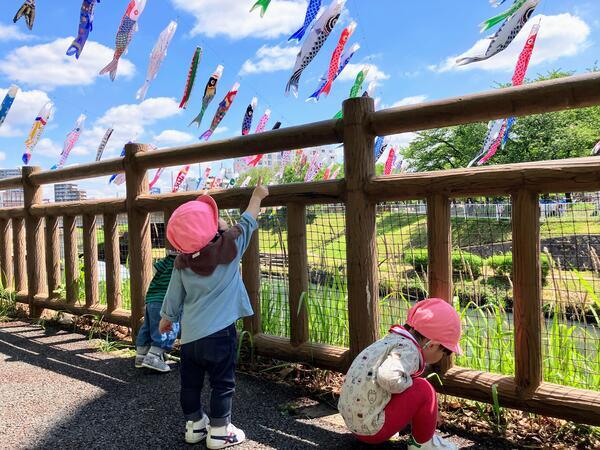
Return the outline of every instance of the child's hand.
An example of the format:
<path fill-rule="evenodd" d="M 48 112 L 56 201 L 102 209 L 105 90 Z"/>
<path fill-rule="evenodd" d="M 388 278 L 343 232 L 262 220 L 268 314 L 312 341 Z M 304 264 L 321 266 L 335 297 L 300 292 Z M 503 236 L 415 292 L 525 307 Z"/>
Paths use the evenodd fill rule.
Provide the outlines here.
<path fill-rule="evenodd" d="M 166 333 L 172 330 L 172 323 L 169 319 L 161 318 L 159 325 L 159 331 L 161 334 Z"/>
<path fill-rule="evenodd" d="M 262 178 L 259 178 L 258 183 L 256 187 L 253 192 L 253 196 L 255 197 L 261 201 L 269 195 L 269 191 L 268 188 L 262 185 Z"/>

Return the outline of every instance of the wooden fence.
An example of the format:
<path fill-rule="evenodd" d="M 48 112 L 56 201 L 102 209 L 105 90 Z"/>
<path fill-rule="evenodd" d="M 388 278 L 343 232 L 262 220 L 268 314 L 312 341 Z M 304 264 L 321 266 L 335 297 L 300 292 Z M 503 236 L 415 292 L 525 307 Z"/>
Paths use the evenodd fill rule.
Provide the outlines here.
<path fill-rule="evenodd" d="M 286 206 L 288 226 L 290 339 L 261 333 L 260 300 L 260 260 L 258 238 L 254 238 L 243 260 L 243 275 L 256 315 L 244 320 L 244 328 L 252 334 L 256 353 L 287 360 L 308 362 L 320 367 L 345 371 L 354 356 L 379 337 L 379 297 L 376 234 L 376 204 L 383 201 L 418 200 L 427 201 L 429 262 L 429 295 L 450 299 L 452 295 L 450 199 L 463 196 L 511 195 L 513 205 L 515 376 L 504 376 L 457 367 L 447 360 L 442 366 L 442 392 L 485 402 L 492 402 L 492 386 L 496 385 L 501 405 L 600 426 L 600 392 L 576 389 L 542 382 L 542 330 L 539 219 L 539 194 L 549 192 L 600 191 L 600 157 L 399 175 L 382 178 L 375 177 L 374 137 L 480 121 L 600 105 L 600 74 L 589 74 L 417 105 L 374 112 L 373 99 L 359 98 L 344 102 L 344 118 L 208 143 L 149 152 L 149 145 L 127 144 L 125 157 L 53 171 L 25 167 L 21 177 L 0 180 L 0 189 L 24 188 L 25 208 L 0 208 L 0 262 L 3 285 L 15 288 L 17 301 L 29 304 L 34 316 L 44 308 L 82 314 L 103 315 L 106 322 L 131 326 L 135 334 L 143 317 L 145 291 L 152 275 L 149 215 L 153 212 L 165 212 L 165 222 L 176 207 L 196 197 L 197 193 L 148 195 L 147 169 L 188 164 L 339 143 L 344 143 L 345 180 L 273 186 L 264 206 Z M 309 289 L 305 215 L 307 204 L 344 203 L 346 208 L 347 278 L 350 344 L 348 349 L 309 342 L 309 317 L 302 296 Z M 125 172 L 127 199 L 95 200 L 57 204 L 42 204 L 42 185 Z M 131 312 L 122 309 L 117 214 L 128 215 Z M 99 304 L 96 233 L 96 216 L 102 216 L 105 235 L 107 306 Z M 250 188 L 212 192 L 220 208 L 244 208 L 251 194 Z M 75 218 L 82 215 L 85 277 L 85 304 L 78 303 L 79 266 Z M 60 291 L 61 280 L 58 220 L 63 217 L 66 286 Z"/>

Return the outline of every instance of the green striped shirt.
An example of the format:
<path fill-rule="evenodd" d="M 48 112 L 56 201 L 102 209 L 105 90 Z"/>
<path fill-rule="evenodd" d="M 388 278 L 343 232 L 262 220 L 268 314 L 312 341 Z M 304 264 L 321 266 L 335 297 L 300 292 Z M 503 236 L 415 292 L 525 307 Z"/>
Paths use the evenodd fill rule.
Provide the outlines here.
<path fill-rule="evenodd" d="M 165 297 L 172 273 L 176 256 L 174 255 L 171 255 L 159 260 L 154 264 L 155 274 L 149 286 L 146 296 L 146 303 L 151 303 L 153 302 L 162 303 Z"/>

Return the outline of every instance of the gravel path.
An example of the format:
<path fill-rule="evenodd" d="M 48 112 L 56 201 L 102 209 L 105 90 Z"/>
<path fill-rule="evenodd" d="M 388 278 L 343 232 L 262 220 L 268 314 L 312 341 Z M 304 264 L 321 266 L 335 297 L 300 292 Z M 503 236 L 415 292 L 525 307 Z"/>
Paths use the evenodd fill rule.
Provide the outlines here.
<path fill-rule="evenodd" d="M 193 448 L 183 442 L 183 421 L 179 407 L 179 374 L 176 364 L 170 374 L 162 375 L 134 369 L 132 358 L 98 352 L 83 335 L 61 330 L 48 329 L 22 322 L 0 323 L 0 449 L 138 449 Z M 405 443 L 389 443 L 376 447 L 364 446 L 354 440 L 339 423 L 339 416 L 319 405 L 308 409 L 323 411 L 313 419 L 286 414 L 290 404 L 311 404 L 300 390 L 281 384 L 274 384 L 255 377 L 239 374 L 233 415 L 235 424 L 246 431 L 249 440 L 235 449 L 357 449 L 361 448 L 406 449 Z M 471 449 L 490 449 L 489 443 L 476 444 L 464 439 L 452 437 L 454 442 Z"/>

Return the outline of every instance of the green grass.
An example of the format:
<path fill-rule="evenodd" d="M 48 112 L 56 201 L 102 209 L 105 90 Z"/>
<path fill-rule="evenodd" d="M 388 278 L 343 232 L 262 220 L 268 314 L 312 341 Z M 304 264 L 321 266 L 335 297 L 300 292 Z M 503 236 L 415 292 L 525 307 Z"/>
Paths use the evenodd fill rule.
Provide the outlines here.
<path fill-rule="evenodd" d="M 600 351 L 597 346 L 600 336 L 597 325 L 589 324 L 587 329 L 570 321 L 558 311 L 543 329 L 544 381 L 595 390 L 600 384 Z M 472 302 L 461 307 L 456 300 L 456 306 L 463 321 L 463 336 L 461 344 L 465 353 L 456 360 L 458 365 L 472 369 L 510 375 L 514 375 L 514 334 L 511 315 L 499 304 L 478 305 Z M 313 286 L 302 300 L 307 306 L 309 317 L 309 335 L 311 341 L 348 347 L 349 339 L 346 286 L 341 277 L 337 277 L 330 286 Z M 263 281 L 261 293 L 262 332 L 273 335 L 289 337 L 289 320 L 290 314 L 285 284 Z M 380 332 L 382 337 L 393 323 L 404 323 L 406 313 L 412 304 L 402 293 L 393 293 L 380 300 Z"/>
<path fill-rule="evenodd" d="M 596 293 L 600 287 L 600 274 L 562 270 L 550 263 L 547 283 L 542 290 L 545 308 L 551 319 L 544 322 L 543 361 L 545 381 L 592 389 L 600 385 L 599 322 L 597 316 L 594 324 L 585 324 L 586 315 L 577 316 L 581 323 L 569 321 L 574 315 L 566 315 L 565 305 L 570 305 L 582 311 L 595 305 L 600 313 L 600 302 Z M 457 358 L 457 364 L 473 369 L 505 374 L 514 374 L 514 340 L 510 302 L 512 298 L 511 274 L 508 265 L 492 259 L 484 262 L 477 280 L 462 272 L 455 282 L 455 302 L 464 322 L 463 346 L 466 355 Z M 344 268 L 346 255 L 345 218 L 343 214 L 315 208 L 316 220 L 307 226 L 307 245 L 309 268 L 327 272 L 330 279 L 327 283 L 312 284 L 300 301 L 308 309 L 310 341 L 342 346 L 349 346 L 348 301 Z M 412 260 L 402 260 L 402 255 L 427 245 L 427 221 L 425 215 L 387 210 L 377 216 L 377 244 L 382 292 L 380 303 L 380 334 L 384 335 L 392 324 L 403 322 L 416 297 L 426 295 L 427 287 L 426 274 L 415 272 Z M 261 289 L 261 318 L 263 331 L 267 334 L 290 337 L 289 325 L 297 311 L 290 311 L 285 278 L 287 267 L 265 267 Z M 479 245 L 508 241 L 512 239 L 510 220 L 452 218 L 453 242 L 460 242 L 461 246 Z M 591 209 L 585 205 L 575 205 L 567 216 L 542 220 L 541 237 L 577 234 L 600 234 L 600 221 L 591 217 Z M 287 255 L 287 229 L 276 225 L 273 230 L 260 230 L 261 252 L 274 255 Z M 122 283 L 123 308 L 129 309 L 131 304 L 128 279 Z M 101 303 L 106 302 L 106 282 L 99 282 Z M 162 257 L 164 250 L 153 248 L 153 257 Z M 80 297 L 85 298 L 82 273 L 80 279 Z M 0 316 L 3 310 L 0 302 Z"/>

